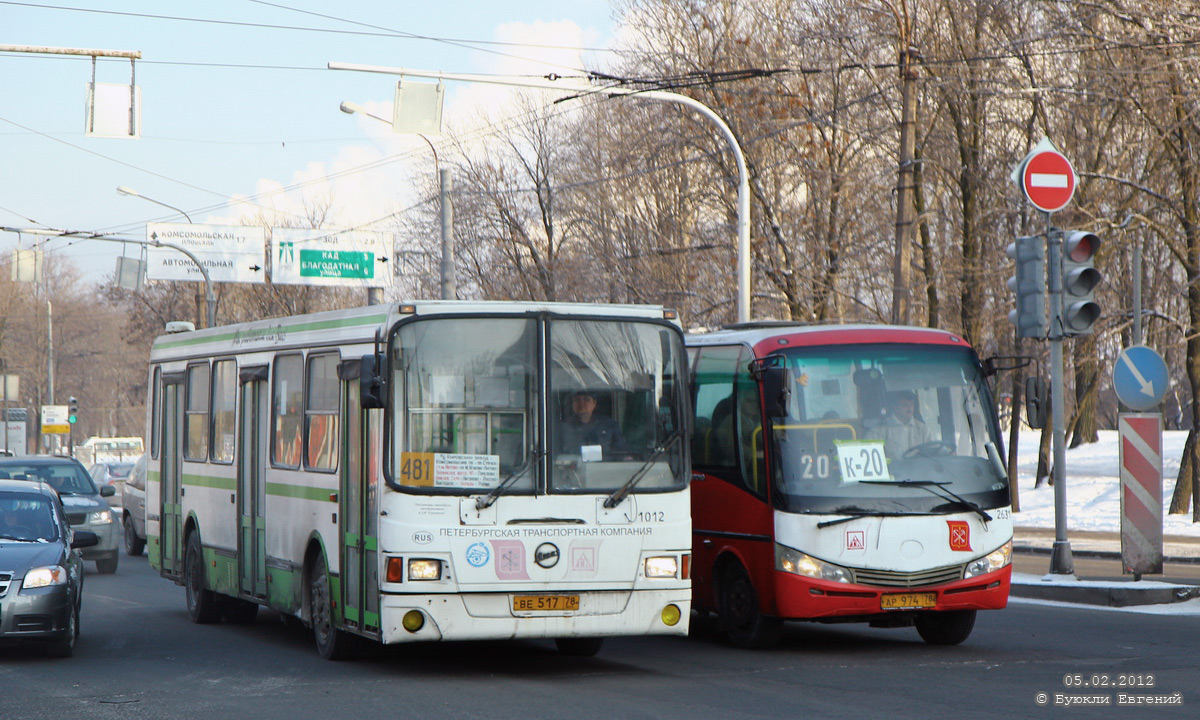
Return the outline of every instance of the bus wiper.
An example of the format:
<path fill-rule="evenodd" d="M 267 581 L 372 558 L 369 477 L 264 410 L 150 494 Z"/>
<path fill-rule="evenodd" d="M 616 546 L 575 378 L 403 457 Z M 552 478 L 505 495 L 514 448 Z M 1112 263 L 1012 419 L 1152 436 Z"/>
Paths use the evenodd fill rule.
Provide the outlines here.
<path fill-rule="evenodd" d="M 524 462 L 516 468 L 496 487 L 485 496 L 478 499 L 476 503 L 476 510 L 482 510 L 491 506 L 523 473 L 528 468 L 542 456 L 542 453 L 538 451 L 533 451 L 526 457 Z"/>
<path fill-rule="evenodd" d="M 620 504 L 624 499 L 648 472 L 655 462 L 667 452 L 682 436 L 681 431 L 676 430 L 663 445 L 654 451 L 623 486 L 611 494 L 603 503 L 603 507 L 609 509 L 613 508 Z"/>
<path fill-rule="evenodd" d="M 946 487 L 950 483 L 946 482 L 927 480 L 897 480 L 879 481 L 871 480 L 869 481 L 859 481 L 865 484 L 895 485 L 920 488 L 941 499 L 949 501 L 958 506 L 972 511 L 978 514 L 986 523 L 993 520 L 992 516 L 977 504 L 964 498 Z"/>
<path fill-rule="evenodd" d="M 847 515 L 843 517 L 818 523 L 816 527 L 819 529 L 840 524 L 864 517 L 896 517 L 913 515 L 915 513 L 882 511 L 873 511 L 864 509 L 858 506 L 842 506 L 832 511 L 832 514 L 836 514 Z"/>

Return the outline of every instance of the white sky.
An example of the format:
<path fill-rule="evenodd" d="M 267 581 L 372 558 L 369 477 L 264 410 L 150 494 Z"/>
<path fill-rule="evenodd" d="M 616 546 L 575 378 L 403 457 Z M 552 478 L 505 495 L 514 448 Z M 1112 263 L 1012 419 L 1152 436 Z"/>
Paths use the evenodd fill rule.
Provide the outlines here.
<path fill-rule="evenodd" d="M 85 88 L 93 73 L 90 58 L 0 53 L 0 137 L 6 162 L 0 178 L 0 225 L 114 232 L 144 239 L 146 221 L 185 222 L 182 216 L 145 200 L 116 194 L 119 184 L 187 212 L 194 222 L 232 222 L 256 209 L 226 206 L 227 201 L 302 183 L 305 187 L 258 201 L 263 205 L 298 213 L 304 201 L 333 200 L 338 224 L 353 225 L 378 218 L 411 205 L 414 185 L 433 178 L 430 148 L 418 137 L 392 135 L 388 127 L 372 119 L 340 113 L 338 104 L 348 99 L 388 118 L 397 76 L 326 70 L 328 61 L 473 73 L 578 75 L 583 68 L 608 67 L 615 24 L 608 0 L 519 0 L 417 2 L 349 0 L 333 4 L 311 0 L 211 0 L 202 4 L 175 0 L 110 0 L 104 4 L 35 0 L 19 4 L 0 1 L 5 44 L 141 51 L 134 68 L 143 99 L 140 140 L 84 137 Z M 509 90 L 449 82 L 444 116 L 449 127 L 462 126 L 483 107 L 502 114 Z M 120 244 L 56 240 L 47 249 L 67 254 L 92 282 L 111 274 Z M 99 83 L 129 83 L 129 60 L 99 61 L 96 78 Z M 0 233 L 0 257 L 6 265 L 11 247 L 32 248 L 37 236 Z M 301 31 L 247 24 L 315 28 L 370 34 Z M 370 170 L 362 167 L 398 153 L 404 156 Z"/>

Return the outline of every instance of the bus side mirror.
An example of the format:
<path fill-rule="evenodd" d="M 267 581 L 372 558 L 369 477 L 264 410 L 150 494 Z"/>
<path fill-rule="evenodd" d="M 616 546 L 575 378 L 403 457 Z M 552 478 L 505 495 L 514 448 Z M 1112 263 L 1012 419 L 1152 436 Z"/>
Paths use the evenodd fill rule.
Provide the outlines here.
<path fill-rule="evenodd" d="M 383 374 L 385 363 L 384 356 L 380 354 L 365 355 L 361 358 L 359 378 L 361 407 L 365 409 L 377 409 L 386 407 L 386 381 Z"/>
<path fill-rule="evenodd" d="M 775 355 L 755 360 L 751 365 L 751 374 L 760 380 L 761 384 L 765 409 L 769 417 L 787 417 L 791 391 L 791 373 L 782 356 Z"/>
<path fill-rule="evenodd" d="M 1026 422 L 1031 428 L 1039 429 L 1044 428 L 1049 408 L 1049 399 L 1046 395 L 1045 380 L 1040 376 L 1029 376 L 1025 378 L 1024 401 L 1026 412 Z"/>

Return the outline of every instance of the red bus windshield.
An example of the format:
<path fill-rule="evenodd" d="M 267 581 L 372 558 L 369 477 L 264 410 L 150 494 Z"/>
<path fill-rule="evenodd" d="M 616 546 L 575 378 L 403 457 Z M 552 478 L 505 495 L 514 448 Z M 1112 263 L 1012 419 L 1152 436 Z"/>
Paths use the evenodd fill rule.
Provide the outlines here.
<path fill-rule="evenodd" d="M 842 346 L 796 347 L 782 351 L 788 371 L 787 415 L 771 417 L 765 441 L 770 443 L 777 502 L 785 511 L 806 513 L 859 512 L 899 514 L 964 511 L 970 503 L 986 509 L 1009 505 L 1009 491 L 993 404 L 976 356 L 969 349 L 943 346 L 891 344 L 858 344 Z"/>

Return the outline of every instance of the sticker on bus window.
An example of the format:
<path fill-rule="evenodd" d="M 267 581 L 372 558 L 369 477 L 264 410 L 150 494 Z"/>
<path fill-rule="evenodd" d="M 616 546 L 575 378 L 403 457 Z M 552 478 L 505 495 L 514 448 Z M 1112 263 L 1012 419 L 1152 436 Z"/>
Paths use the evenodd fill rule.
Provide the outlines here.
<path fill-rule="evenodd" d="M 890 475 L 884 451 L 884 440 L 848 440 L 846 441 L 835 441 L 843 483 L 888 480 Z"/>
<path fill-rule="evenodd" d="M 408 486 L 447 488 L 474 490 L 495 488 L 499 483 L 499 455 L 492 455 L 402 452 L 399 477 L 401 483 Z"/>

